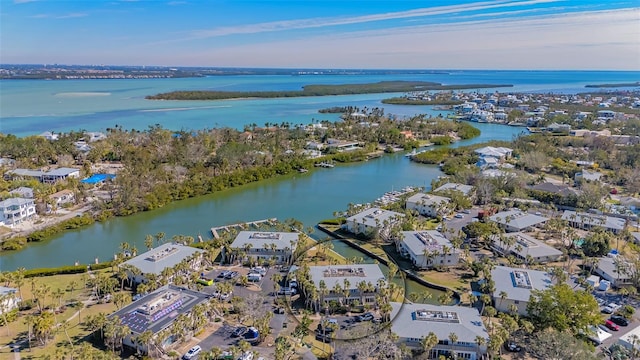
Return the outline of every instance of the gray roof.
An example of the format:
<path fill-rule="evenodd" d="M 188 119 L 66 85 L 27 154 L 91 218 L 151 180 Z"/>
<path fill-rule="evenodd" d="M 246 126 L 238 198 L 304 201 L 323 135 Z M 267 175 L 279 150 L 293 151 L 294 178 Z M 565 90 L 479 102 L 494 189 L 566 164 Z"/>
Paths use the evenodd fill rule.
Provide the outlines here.
<path fill-rule="evenodd" d="M 528 254 L 533 258 L 558 256 L 562 255 L 562 251 L 548 245 L 526 234 L 518 232 L 501 235 L 510 238 L 515 238 L 516 243 L 510 246 L 509 250 L 522 258 L 526 258 Z M 492 235 L 491 238 L 494 241 L 495 245 L 502 249 L 508 246 L 502 242 L 500 235 Z M 520 245 L 522 249 L 518 250 L 518 245 Z"/>
<path fill-rule="evenodd" d="M 483 157 L 503 157 L 513 152 L 513 150 L 509 148 L 503 147 L 497 147 L 487 146 L 475 150 L 474 152 L 479 155 Z"/>
<path fill-rule="evenodd" d="M 3 286 L 0 286 L 0 295 L 14 294 L 18 292 L 18 289 L 14 288 L 7 287 Z"/>
<path fill-rule="evenodd" d="M 394 217 L 404 217 L 404 214 L 403 214 L 374 207 L 347 218 L 347 222 L 363 223 L 367 226 L 372 227 L 376 227 L 376 220 L 377 218 L 381 226 L 385 221 L 394 222 Z"/>
<path fill-rule="evenodd" d="M 499 224 L 520 229 L 524 229 L 538 224 L 543 223 L 549 220 L 548 218 L 524 212 L 518 209 L 515 210 L 505 211 L 497 213 L 489 218 L 491 220 Z"/>
<path fill-rule="evenodd" d="M 18 197 L 14 198 L 10 198 L 3 201 L 0 201 L 0 208 L 5 208 L 11 206 L 19 206 L 32 204 L 34 203 L 34 199 L 17 198 Z"/>
<path fill-rule="evenodd" d="M 598 226 L 602 227 L 606 229 L 623 230 L 626 222 L 625 219 L 612 217 L 603 215 L 591 214 L 592 213 L 569 211 L 571 210 L 565 210 L 562 216 L 562 220 L 574 222 L 587 224 L 593 226 Z"/>
<path fill-rule="evenodd" d="M 582 179 L 593 181 L 599 181 L 603 174 L 599 172 L 595 171 L 583 170 L 578 176 L 584 178 Z"/>
<path fill-rule="evenodd" d="M 456 190 L 461 192 L 466 195 L 470 195 L 468 194 L 472 192 L 474 186 L 456 183 L 447 183 L 443 185 L 432 191 L 434 192 L 438 192 L 452 190 Z"/>
<path fill-rule="evenodd" d="M 640 232 L 632 232 L 631 234 L 633 238 L 634 238 L 636 243 L 640 244 Z"/>
<path fill-rule="evenodd" d="M 173 267 L 179 263 L 184 259 L 196 253 L 202 253 L 205 251 L 180 244 L 170 243 L 166 243 L 157 247 L 124 262 L 123 264 L 131 265 L 137 268 L 144 274 L 154 274 L 159 275 L 164 269 Z"/>
<path fill-rule="evenodd" d="M 356 289 L 358 283 L 364 281 L 375 286 L 380 278 L 387 280 L 378 264 L 356 264 L 354 265 L 339 265 L 317 266 L 309 266 L 309 272 L 310 278 L 318 290 L 320 287 L 320 281 L 324 280 L 327 289 L 331 289 L 337 284 L 343 287 L 344 279 L 348 280 L 352 289 Z"/>
<path fill-rule="evenodd" d="M 450 198 L 441 196 L 422 193 L 418 193 L 413 195 L 406 200 L 407 203 L 423 204 L 427 206 L 436 205 L 436 206 L 451 202 Z"/>
<path fill-rule="evenodd" d="M 11 194 L 16 194 L 22 197 L 28 197 L 26 198 L 33 197 L 33 189 L 29 187 L 20 187 L 8 192 Z"/>
<path fill-rule="evenodd" d="M 231 245 L 232 248 L 243 248 L 247 244 L 253 244 L 252 249 L 262 249 L 264 244 L 275 244 L 277 249 L 282 250 L 286 248 L 290 248 L 293 251 L 298 240 L 298 234 L 294 232 L 272 232 L 250 231 L 240 231 Z M 294 241 L 294 246 L 292 249 L 291 241 Z"/>
<path fill-rule="evenodd" d="M 63 168 L 60 168 L 54 169 L 43 174 L 46 176 L 67 176 L 75 172 L 79 172 L 79 169 L 62 167 Z"/>
<path fill-rule="evenodd" d="M 166 285 L 121 309 L 116 312 L 109 315 L 110 318 L 117 316 L 120 318 L 122 324 L 128 326 L 134 334 L 140 334 L 147 330 L 151 330 L 155 334 L 164 329 L 170 326 L 179 314 L 189 313 L 196 304 L 208 302 L 208 294 L 203 293 L 171 285 Z"/>
<path fill-rule="evenodd" d="M 567 185 L 563 184 L 556 184 L 549 182 L 538 184 L 532 187 L 533 190 L 542 191 L 557 194 L 564 196 L 575 195 L 577 194 L 576 190 Z"/>
<path fill-rule="evenodd" d="M 431 230 L 427 231 L 402 231 L 403 236 L 402 241 L 412 253 L 418 256 L 423 255 L 425 248 L 432 252 L 435 250 L 442 252 L 443 246 L 447 246 L 450 250 L 449 252 L 453 254 L 454 250 L 450 241 L 442 235 L 439 231 Z"/>
<path fill-rule="evenodd" d="M 495 290 L 493 294 L 493 298 L 500 298 L 500 293 L 503 291 L 507 293 L 507 299 L 522 301 L 528 302 L 533 289 L 539 290 L 543 290 L 552 285 L 552 283 L 548 273 L 541 271 L 518 268 L 512 268 L 504 266 L 496 266 L 491 272 L 492 279 L 495 283 Z"/>
<path fill-rule="evenodd" d="M 621 258 L 618 264 L 620 271 L 618 271 L 615 258 L 609 257 L 604 257 L 599 260 L 598 264 L 598 268 L 601 272 L 606 274 L 613 279 L 629 279 L 631 276 L 624 272 L 626 270 L 628 271 L 632 265 Z"/>
<path fill-rule="evenodd" d="M 425 337 L 432 331 L 440 341 L 448 339 L 450 333 L 455 333 L 458 337 L 458 342 L 462 342 L 475 343 L 476 336 L 480 336 L 487 339 L 489 335 L 476 308 L 463 307 L 459 306 L 446 306 L 426 304 L 407 304 L 391 302 L 392 310 L 391 317 L 392 321 L 391 330 L 401 338 L 418 338 Z"/>
<path fill-rule="evenodd" d="M 19 176 L 38 177 L 42 177 L 44 174 L 44 172 L 40 170 L 35 170 L 18 168 L 18 169 L 7 171 L 8 174 Z"/>

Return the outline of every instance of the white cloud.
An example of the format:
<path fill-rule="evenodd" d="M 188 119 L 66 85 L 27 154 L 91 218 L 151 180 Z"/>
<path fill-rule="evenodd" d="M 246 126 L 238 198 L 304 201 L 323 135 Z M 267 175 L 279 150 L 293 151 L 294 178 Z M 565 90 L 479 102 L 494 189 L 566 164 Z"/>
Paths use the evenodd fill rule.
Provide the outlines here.
<path fill-rule="evenodd" d="M 489 1 L 458 5 L 443 6 L 377 14 L 352 17 L 332 17 L 290 20 L 269 22 L 227 27 L 222 27 L 206 30 L 198 30 L 193 32 L 193 37 L 198 38 L 205 38 L 238 34 L 249 34 L 267 32 L 313 28 L 354 24 L 387 20 L 411 18 L 430 16 L 498 8 L 529 5 L 562 1 L 563 0 L 530 0 L 522 1 L 500 0 Z"/>
<path fill-rule="evenodd" d="M 640 66 L 640 47 L 638 43 L 640 36 L 640 8 L 622 10 L 589 12 L 540 16 L 523 19 L 472 21 L 464 23 L 415 26 L 388 30 L 366 31 L 293 40 L 227 47 L 195 54 L 191 53 L 185 58 L 175 60 L 182 63 L 218 66 L 338 67 L 379 68 L 507 69 L 593 69 L 638 70 Z"/>

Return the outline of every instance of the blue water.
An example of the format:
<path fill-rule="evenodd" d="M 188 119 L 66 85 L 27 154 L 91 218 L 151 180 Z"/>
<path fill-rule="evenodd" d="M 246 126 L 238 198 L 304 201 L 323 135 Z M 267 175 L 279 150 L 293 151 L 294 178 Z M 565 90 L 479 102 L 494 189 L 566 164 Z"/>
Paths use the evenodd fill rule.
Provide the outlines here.
<path fill-rule="evenodd" d="M 399 94 L 374 94 L 319 97 L 206 101 L 152 101 L 143 99 L 147 95 L 177 90 L 296 90 L 310 84 L 364 83 L 395 80 L 409 80 L 430 81 L 448 84 L 488 83 L 497 84 L 514 84 L 514 88 L 482 89 L 478 91 L 576 93 L 586 91 L 584 85 L 591 84 L 640 81 L 640 72 L 586 71 L 452 71 L 448 73 L 424 74 L 379 75 L 247 76 L 216 76 L 201 78 L 159 79 L 77 80 L 49 81 L 45 80 L 0 80 L 0 132 L 20 136 L 34 135 L 47 131 L 67 131 L 74 130 L 103 131 L 118 124 L 126 129 L 143 129 L 156 124 L 175 130 L 187 130 L 220 127 L 230 127 L 240 129 L 249 124 L 282 123 L 307 124 L 314 120 L 338 120 L 337 114 L 318 114 L 319 109 L 333 106 L 384 107 L 385 111 L 401 117 L 422 114 L 436 115 L 440 113 L 427 106 L 384 105 L 379 100 Z"/>

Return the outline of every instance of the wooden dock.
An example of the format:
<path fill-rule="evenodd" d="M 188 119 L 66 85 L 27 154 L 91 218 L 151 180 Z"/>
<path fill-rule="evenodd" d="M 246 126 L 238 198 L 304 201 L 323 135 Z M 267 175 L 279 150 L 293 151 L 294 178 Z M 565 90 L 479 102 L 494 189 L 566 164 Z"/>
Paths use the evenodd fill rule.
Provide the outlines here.
<path fill-rule="evenodd" d="M 255 227 L 257 228 L 259 224 L 266 223 L 270 225 L 274 225 L 277 221 L 277 218 L 269 218 L 271 219 L 266 219 L 241 223 L 234 224 L 221 226 L 217 227 L 211 227 L 211 231 L 214 238 L 219 239 L 220 237 L 218 231 L 224 231 L 228 232 L 230 229 L 235 228 L 246 229 L 250 227 Z"/>

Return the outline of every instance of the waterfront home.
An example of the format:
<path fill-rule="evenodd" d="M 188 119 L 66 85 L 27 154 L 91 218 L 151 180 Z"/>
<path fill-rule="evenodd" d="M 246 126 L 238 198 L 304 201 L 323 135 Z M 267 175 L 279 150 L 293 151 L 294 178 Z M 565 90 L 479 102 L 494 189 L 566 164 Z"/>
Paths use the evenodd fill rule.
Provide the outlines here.
<path fill-rule="evenodd" d="M 618 235 L 624 228 L 626 223 L 625 219 L 608 216 L 576 211 L 565 210 L 562 216 L 562 220 L 568 221 L 569 226 L 580 229 L 589 230 L 599 227 Z"/>
<path fill-rule="evenodd" d="M 41 182 L 46 183 L 54 183 L 60 180 L 66 179 L 70 177 L 79 178 L 80 176 L 80 170 L 75 168 L 69 168 L 63 167 L 48 171 L 24 169 L 19 168 L 14 170 L 7 171 L 6 175 L 13 179 L 35 179 Z"/>
<path fill-rule="evenodd" d="M 623 257 L 615 255 L 609 255 L 600 259 L 596 268 L 595 272 L 604 279 L 610 282 L 613 287 L 620 287 L 623 285 L 632 283 L 632 275 L 634 274 L 635 270 L 632 264 L 626 261 Z"/>
<path fill-rule="evenodd" d="M 406 209 L 414 210 L 418 212 L 420 215 L 432 217 L 442 216 L 448 214 L 448 205 L 451 201 L 450 198 L 446 197 L 422 193 L 418 193 L 413 195 L 406 200 Z"/>
<path fill-rule="evenodd" d="M 490 217 L 490 220 L 498 224 L 498 226 L 508 232 L 517 232 L 530 231 L 545 224 L 549 219 L 543 216 L 532 214 L 516 209 L 504 211 L 495 214 Z"/>
<path fill-rule="evenodd" d="M 404 216 L 403 214 L 374 207 L 363 211 L 355 215 L 348 217 L 345 222 L 341 227 L 343 229 L 357 235 L 360 234 L 367 236 L 369 236 L 377 231 L 383 232 L 389 229 L 389 227 L 400 221 Z"/>
<path fill-rule="evenodd" d="M 130 274 L 134 282 L 139 283 L 146 282 L 150 274 L 157 276 L 162 276 L 164 269 L 172 268 L 186 260 L 189 269 L 198 271 L 201 267 L 202 257 L 204 253 L 203 250 L 175 243 L 166 243 L 123 262 L 120 266 L 130 266 L 135 268 L 139 271 Z"/>
<path fill-rule="evenodd" d="M 451 242 L 438 231 L 432 230 L 427 231 L 405 231 L 401 232 L 400 238 L 396 240 L 396 247 L 398 252 L 404 257 L 408 258 L 417 269 L 426 269 L 441 266 L 454 266 L 458 264 L 460 256 L 460 251 L 452 246 Z"/>
<path fill-rule="evenodd" d="M 358 264 L 356 265 L 343 265 L 309 266 L 309 274 L 310 280 L 318 294 L 320 303 L 328 303 L 334 301 L 344 305 L 356 301 L 361 305 L 374 305 L 380 286 L 386 286 L 386 278 L 378 264 Z"/>
<path fill-rule="evenodd" d="M 560 133 L 568 133 L 571 129 L 571 125 L 567 124 L 563 124 L 553 123 L 546 127 L 546 130 L 551 132 Z"/>
<path fill-rule="evenodd" d="M 576 173 L 574 179 L 577 182 L 581 181 L 594 182 L 600 182 L 601 178 L 603 175 L 602 173 L 595 171 L 591 171 L 586 169 Z"/>
<path fill-rule="evenodd" d="M 482 157 L 477 161 L 476 166 L 482 169 L 494 169 L 498 167 L 500 163 L 498 159 L 493 157 Z"/>
<path fill-rule="evenodd" d="M 292 232 L 269 232 L 247 231 L 240 231 L 233 242 L 230 246 L 232 252 L 241 253 L 245 256 L 243 260 L 251 259 L 258 262 L 274 259 L 278 264 L 285 264 L 290 263 L 298 241 L 298 233 Z"/>
<path fill-rule="evenodd" d="M 428 359 L 436 359 L 442 356 L 449 358 L 476 360 L 483 359 L 487 351 L 487 346 L 489 335 L 477 309 L 472 307 L 434 305 L 414 303 L 407 304 L 391 302 L 392 309 L 391 318 L 395 320 L 391 324 L 391 331 L 398 336 L 398 342 L 413 350 L 422 351 L 421 340 L 426 337 L 432 332 L 436 335 L 438 341 L 428 355 Z M 456 335 L 455 343 L 451 338 L 452 333 Z M 483 338 L 482 345 L 478 344 L 478 338 Z"/>
<path fill-rule="evenodd" d="M 85 132 L 84 135 L 87 138 L 86 141 L 91 142 L 93 142 L 105 139 L 108 137 L 103 133 L 101 132 Z"/>
<path fill-rule="evenodd" d="M 559 250 L 544 243 L 526 234 L 520 232 L 510 233 L 497 235 L 493 235 L 489 238 L 492 240 L 491 246 L 493 250 L 504 256 L 512 255 L 516 258 L 522 261 L 537 263 L 544 263 L 557 261 L 562 257 L 563 253 Z"/>
<path fill-rule="evenodd" d="M 68 189 L 64 189 L 49 196 L 55 207 L 58 207 L 64 205 L 64 204 L 73 203 L 75 202 L 75 196 L 74 192 Z"/>
<path fill-rule="evenodd" d="M 47 131 L 38 135 L 38 136 L 43 137 L 48 140 L 51 141 L 55 141 L 59 139 L 60 135 L 49 131 Z"/>
<path fill-rule="evenodd" d="M 492 299 L 495 305 L 496 310 L 503 312 L 511 312 L 511 308 L 514 306 L 520 316 L 527 316 L 527 307 L 531 294 L 532 290 L 544 290 L 552 285 L 551 278 L 547 272 L 528 269 L 514 268 L 503 266 L 496 266 L 491 272 L 491 278 L 495 284 L 495 289 L 492 295 Z"/>
<path fill-rule="evenodd" d="M 36 208 L 34 199 L 16 198 L 10 198 L 0 202 L 0 225 L 12 227 L 36 216 Z"/>
<path fill-rule="evenodd" d="M 473 187 L 474 186 L 457 183 L 447 183 L 433 190 L 434 194 L 435 193 L 451 191 L 458 191 L 460 192 L 467 197 L 472 195 L 473 191 Z"/>
<path fill-rule="evenodd" d="M 148 343 L 159 344 L 160 348 L 165 349 L 173 344 L 177 338 L 171 332 L 163 331 L 173 326 L 175 321 L 183 317 L 179 315 L 185 315 L 188 320 L 195 314 L 207 317 L 201 311 L 193 312 L 196 307 L 204 308 L 209 301 L 209 295 L 204 293 L 172 285 L 165 285 L 136 301 L 109 315 L 109 319 L 117 317 L 123 326 L 127 326 L 130 331 L 123 339 L 123 344 L 140 353 L 149 354 Z M 137 337 L 146 331 L 151 332 L 152 338 L 146 343 L 137 341 Z M 165 336 L 159 340 L 158 336 Z M 203 320 L 202 325 L 208 322 Z"/>
<path fill-rule="evenodd" d="M 503 160 L 511 157 L 513 150 L 509 148 L 503 147 L 497 147 L 487 146 L 475 150 L 474 152 L 481 157 L 492 157 L 501 160 Z"/>
<path fill-rule="evenodd" d="M 360 149 L 360 142 L 356 141 L 347 141 L 335 139 L 328 139 L 327 141 L 326 148 L 329 149 L 335 149 L 338 151 L 351 151 L 355 150 Z"/>
<path fill-rule="evenodd" d="M 23 198 L 34 198 L 34 192 L 32 188 L 30 187 L 20 187 L 10 191 L 9 194 Z"/>
<path fill-rule="evenodd" d="M 21 300 L 18 296 L 18 289 L 2 286 L 0 286 L 0 314 L 10 311 L 17 308 Z"/>

